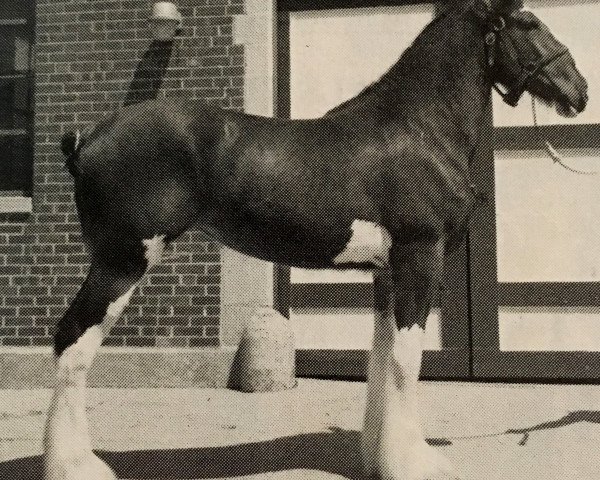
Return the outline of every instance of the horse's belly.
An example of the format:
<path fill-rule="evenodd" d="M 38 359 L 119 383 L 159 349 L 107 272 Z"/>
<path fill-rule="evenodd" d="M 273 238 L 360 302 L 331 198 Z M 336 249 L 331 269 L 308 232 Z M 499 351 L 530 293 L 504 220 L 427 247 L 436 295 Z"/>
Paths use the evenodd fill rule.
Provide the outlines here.
<path fill-rule="evenodd" d="M 259 219 L 241 215 L 225 216 L 221 213 L 218 218 L 218 222 L 213 220 L 200 227 L 219 242 L 242 253 L 265 260 L 297 267 L 312 268 L 323 268 L 342 267 L 346 264 L 366 264 L 381 261 L 381 253 L 376 245 L 359 245 L 361 238 L 372 242 L 370 237 L 366 238 L 363 231 L 356 233 L 355 223 L 351 220 L 339 219 L 330 223 L 307 223 L 269 219 Z M 373 250 L 373 262 L 364 255 Z"/>

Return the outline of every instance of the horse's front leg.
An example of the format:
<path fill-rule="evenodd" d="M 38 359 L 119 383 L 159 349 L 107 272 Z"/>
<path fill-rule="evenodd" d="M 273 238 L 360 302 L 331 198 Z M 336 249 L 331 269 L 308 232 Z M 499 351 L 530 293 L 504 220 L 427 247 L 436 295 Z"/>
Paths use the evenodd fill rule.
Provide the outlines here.
<path fill-rule="evenodd" d="M 433 295 L 438 287 L 441 276 L 443 257 L 443 243 L 439 242 L 433 245 L 413 245 L 393 246 L 390 255 L 391 271 L 380 271 L 375 274 L 375 320 L 373 346 L 369 362 L 367 403 L 362 441 L 364 468 L 369 477 L 388 480 L 445 480 L 457 478 L 447 460 L 433 448 L 426 443 L 420 422 L 417 387 L 423 349 L 422 342 Z"/>

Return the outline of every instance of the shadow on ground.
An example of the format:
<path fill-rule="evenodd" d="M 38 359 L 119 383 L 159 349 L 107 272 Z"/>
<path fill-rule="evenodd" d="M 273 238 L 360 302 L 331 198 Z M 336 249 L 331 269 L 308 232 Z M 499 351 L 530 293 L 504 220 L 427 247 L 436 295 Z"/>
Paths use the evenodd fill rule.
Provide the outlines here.
<path fill-rule="evenodd" d="M 297 469 L 319 470 L 356 480 L 361 479 L 359 441 L 359 432 L 333 429 L 328 432 L 305 434 L 279 438 L 267 441 L 219 447 L 180 449 L 146 450 L 119 452 L 97 451 L 98 455 L 112 467 L 119 478 L 154 479 L 189 479 L 224 478 Z M 15 480 L 40 480 L 42 476 L 42 460 L 39 455 L 0 463 L 0 479 Z"/>
<path fill-rule="evenodd" d="M 297 469 L 317 470 L 345 477 L 351 480 L 362 479 L 360 459 L 360 432 L 335 428 L 331 428 L 329 432 L 314 433 L 283 437 L 267 441 L 219 447 L 180 449 L 167 449 L 128 451 L 123 452 L 97 451 L 96 453 L 113 468 L 119 478 L 203 479 L 208 478 L 225 478 Z M 42 476 L 42 456 L 33 456 L 0 463 L 0 479 L 21 480 L 40 480 Z M 427 441 L 432 445 L 444 445 L 444 439 L 432 439 Z"/>
<path fill-rule="evenodd" d="M 540 423 L 532 426 L 512 429 L 496 433 L 456 437 L 427 439 L 428 443 L 433 446 L 447 446 L 451 445 L 455 442 L 463 440 L 469 440 L 496 437 L 506 435 L 522 435 L 522 439 L 517 443 L 522 446 L 526 445 L 532 432 L 559 428 L 568 426 L 574 424 L 583 422 L 600 424 L 600 411 L 581 410 L 572 412 L 558 419 Z"/>
<path fill-rule="evenodd" d="M 297 469 L 316 470 L 345 477 L 351 480 L 361 480 L 360 453 L 360 432 L 331 428 L 329 432 L 314 433 L 283 437 L 267 441 L 218 447 L 129 451 L 121 452 L 97 451 L 98 455 L 114 469 L 119 478 L 168 479 L 186 479 L 225 478 Z M 521 434 L 524 438 L 518 443 L 524 446 L 531 432 L 563 427 L 581 422 L 600 423 L 600 411 L 574 411 L 559 419 L 491 435 L 482 435 L 482 437 L 510 434 Z M 42 456 L 36 456 L 17 459 L 0 463 L 0 479 L 21 480 L 40 480 L 42 476 Z M 433 446 L 446 446 L 455 441 L 474 437 L 428 438 L 428 443 Z"/>

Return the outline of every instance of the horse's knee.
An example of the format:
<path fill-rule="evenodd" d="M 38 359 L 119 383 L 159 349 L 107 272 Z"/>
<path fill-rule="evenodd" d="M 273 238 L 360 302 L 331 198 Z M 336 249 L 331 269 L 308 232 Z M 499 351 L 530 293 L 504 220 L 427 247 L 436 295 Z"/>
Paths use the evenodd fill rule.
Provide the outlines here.
<path fill-rule="evenodd" d="M 394 296 L 394 314 L 398 330 L 409 329 L 415 324 L 424 329 L 434 296 L 439 287 L 442 278 L 444 254 L 444 241 L 440 240 L 434 243 L 428 243 L 394 246 L 391 257 Z"/>

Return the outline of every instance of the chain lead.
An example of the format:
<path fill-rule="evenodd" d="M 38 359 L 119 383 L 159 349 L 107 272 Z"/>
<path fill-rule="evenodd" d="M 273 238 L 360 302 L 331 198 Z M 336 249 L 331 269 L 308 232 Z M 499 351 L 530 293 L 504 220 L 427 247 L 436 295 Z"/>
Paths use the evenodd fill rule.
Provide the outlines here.
<path fill-rule="evenodd" d="M 554 163 L 557 163 L 565 169 L 574 173 L 582 175 L 595 175 L 599 173 L 596 171 L 584 171 L 572 168 L 565 164 L 561 156 L 556 150 L 548 141 L 543 139 L 542 132 L 537 120 L 537 115 L 535 97 L 531 94 L 531 99 L 533 118 L 534 126 L 537 138 L 541 145 L 543 142 L 544 149 Z"/>

